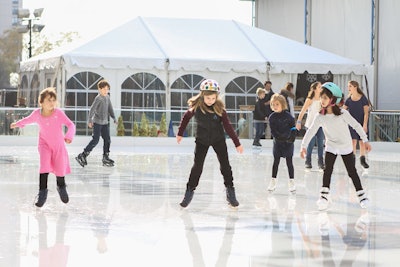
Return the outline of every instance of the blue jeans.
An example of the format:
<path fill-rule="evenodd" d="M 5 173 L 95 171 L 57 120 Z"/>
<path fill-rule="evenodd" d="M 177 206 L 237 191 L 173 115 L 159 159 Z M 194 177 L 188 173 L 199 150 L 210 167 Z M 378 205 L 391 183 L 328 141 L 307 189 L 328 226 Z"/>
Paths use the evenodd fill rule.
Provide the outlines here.
<path fill-rule="evenodd" d="M 311 164 L 311 157 L 313 149 L 313 148 L 317 143 L 318 157 L 318 161 L 319 163 L 323 163 L 323 159 L 324 141 L 324 134 L 322 128 L 320 127 L 317 132 L 312 138 L 307 148 L 306 162 Z"/>
<path fill-rule="evenodd" d="M 96 145 L 98 144 L 100 137 L 101 136 L 102 137 L 104 142 L 103 147 L 103 154 L 109 153 L 110 143 L 111 143 L 110 134 L 109 124 L 103 125 L 98 124 L 94 123 L 93 126 L 92 140 L 89 143 L 84 150 L 86 152 L 91 152 Z"/>

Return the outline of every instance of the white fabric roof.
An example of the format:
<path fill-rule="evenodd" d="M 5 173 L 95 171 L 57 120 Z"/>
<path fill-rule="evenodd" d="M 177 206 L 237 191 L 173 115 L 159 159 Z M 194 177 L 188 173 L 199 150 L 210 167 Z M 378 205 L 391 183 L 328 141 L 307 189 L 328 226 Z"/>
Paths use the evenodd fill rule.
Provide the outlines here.
<path fill-rule="evenodd" d="M 271 33 L 260 29 L 229 20 L 216 20 L 165 18 L 148 18 L 138 17 L 112 30 L 82 44 L 76 44 L 59 48 L 40 55 L 21 63 L 21 71 L 30 71 L 39 69 L 54 68 L 62 59 L 65 63 L 64 67 L 75 66 L 80 68 L 133 69 L 149 70 L 154 69 L 164 70 L 168 61 L 168 70 L 185 70 L 191 72 L 208 70 L 222 72 L 239 72 L 250 73 L 256 71 L 265 73 L 269 64 L 271 73 L 302 73 L 306 70 L 310 73 L 326 73 L 330 71 L 335 74 L 362 74 L 366 73 L 366 67 L 360 63 Z"/>

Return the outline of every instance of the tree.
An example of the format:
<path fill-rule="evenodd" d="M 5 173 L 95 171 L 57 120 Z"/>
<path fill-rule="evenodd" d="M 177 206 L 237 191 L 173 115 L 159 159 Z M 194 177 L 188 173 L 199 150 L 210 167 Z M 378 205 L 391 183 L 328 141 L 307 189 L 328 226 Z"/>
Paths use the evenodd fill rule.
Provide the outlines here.
<path fill-rule="evenodd" d="M 20 33 L 13 29 L 14 30 L 9 30 L 5 31 L 4 35 L 0 37 L 0 88 L 6 88 L 10 87 L 10 74 L 18 71 L 18 67 L 19 65 L 22 46 L 22 39 Z"/>
<path fill-rule="evenodd" d="M 166 116 L 165 113 L 163 113 L 161 119 L 160 123 L 160 127 L 159 132 L 164 136 L 166 136 L 167 132 L 166 120 Z"/>
<path fill-rule="evenodd" d="M 139 136 L 139 127 L 137 123 L 138 122 L 134 122 L 132 132 L 132 136 Z"/>
<path fill-rule="evenodd" d="M 140 136 L 148 136 L 149 134 L 149 125 L 148 120 L 144 112 L 142 115 L 139 131 Z"/>
<path fill-rule="evenodd" d="M 118 117 L 117 132 L 117 136 L 125 136 L 125 128 L 123 123 L 123 119 L 121 115 Z"/>

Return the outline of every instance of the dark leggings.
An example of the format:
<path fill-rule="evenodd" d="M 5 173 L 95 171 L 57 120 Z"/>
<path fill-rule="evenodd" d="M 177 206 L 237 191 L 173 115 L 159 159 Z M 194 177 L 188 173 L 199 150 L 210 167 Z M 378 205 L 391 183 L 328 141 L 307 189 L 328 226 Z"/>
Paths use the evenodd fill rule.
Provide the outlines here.
<path fill-rule="evenodd" d="M 294 178 L 294 169 L 292 157 L 286 157 L 286 163 L 288 170 L 290 180 Z M 278 169 L 280 161 L 280 157 L 274 157 L 274 159 L 272 171 L 272 178 L 276 178 L 277 177 Z"/>
<path fill-rule="evenodd" d="M 45 189 L 47 189 L 47 186 L 49 173 L 40 173 L 39 182 L 39 188 L 40 190 Z M 65 186 L 65 177 L 63 176 L 58 176 L 56 177 L 57 181 L 57 186 Z"/>
<path fill-rule="evenodd" d="M 197 142 L 196 143 L 194 154 L 194 163 L 192 167 L 189 179 L 187 185 L 194 189 L 197 187 L 201 175 L 203 170 L 204 163 L 209 147 L 208 145 L 204 145 Z M 232 170 L 229 161 L 226 143 L 225 140 L 216 143 L 211 145 L 213 148 L 216 154 L 220 164 L 220 171 L 223 176 L 224 180 L 224 184 L 226 187 L 233 186 L 233 181 Z"/>
<path fill-rule="evenodd" d="M 355 160 L 354 155 L 355 154 L 351 153 L 346 155 L 341 155 L 344 164 L 346 168 L 347 172 L 349 176 L 352 180 L 356 191 L 363 190 L 359 176 L 355 167 Z M 323 177 L 323 185 L 321 186 L 330 188 L 331 176 L 332 176 L 333 168 L 337 155 L 334 154 L 326 151 L 325 156 L 325 167 Z"/>

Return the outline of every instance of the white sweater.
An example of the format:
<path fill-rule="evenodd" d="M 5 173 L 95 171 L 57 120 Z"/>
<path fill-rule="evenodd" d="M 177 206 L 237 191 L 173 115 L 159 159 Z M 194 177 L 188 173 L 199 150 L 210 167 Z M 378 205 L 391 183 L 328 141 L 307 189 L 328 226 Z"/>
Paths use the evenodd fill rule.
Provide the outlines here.
<path fill-rule="evenodd" d="M 341 109 L 342 114 L 338 116 L 331 114 L 321 115 L 323 114 L 317 114 L 309 129 L 306 132 L 301 144 L 301 148 L 307 148 L 308 144 L 319 128 L 322 127 L 325 137 L 325 150 L 334 154 L 345 155 L 349 154 L 353 151 L 352 140 L 350 133 L 349 126 L 351 126 L 358 133 L 361 138 L 363 142 L 368 142 L 368 138 L 362 127 L 350 114 L 347 110 Z"/>

